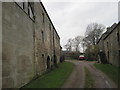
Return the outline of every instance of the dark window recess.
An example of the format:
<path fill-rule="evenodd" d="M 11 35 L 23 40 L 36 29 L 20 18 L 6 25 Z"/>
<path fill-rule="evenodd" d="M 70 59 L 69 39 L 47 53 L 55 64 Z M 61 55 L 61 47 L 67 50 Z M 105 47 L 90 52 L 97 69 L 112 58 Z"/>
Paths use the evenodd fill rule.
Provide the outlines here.
<path fill-rule="evenodd" d="M 44 42 L 44 35 L 43 31 L 41 32 L 42 36 L 42 42 Z"/>
<path fill-rule="evenodd" d="M 23 1 L 23 9 L 25 9 L 25 5 Z"/>
<path fill-rule="evenodd" d="M 117 34 L 117 41 L 120 42 L 120 40 L 119 31 Z"/>
<path fill-rule="evenodd" d="M 107 54 L 108 58 L 108 62 L 109 60 L 109 51 L 107 52 L 108 56 Z"/>
<path fill-rule="evenodd" d="M 42 54 L 42 59 L 44 62 L 44 54 Z"/>
<path fill-rule="evenodd" d="M 49 24 L 49 30 L 51 30 L 51 24 Z"/>
<path fill-rule="evenodd" d="M 42 54 L 43 59 L 44 58 L 44 54 Z"/>
<path fill-rule="evenodd" d="M 119 66 L 120 64 L 120 50 L 118 51 L 119 53 L 119 60 L 118 58 L 119 62 Z"/>
<path fill-rule="evenodd" d="M 42 13 L 42 21 L 44 24 L 44 13 Z"/>
<path fill-rule="evenodd" d="M 109 46 L 107 41 L 107 47 L 109 50 Z"/>

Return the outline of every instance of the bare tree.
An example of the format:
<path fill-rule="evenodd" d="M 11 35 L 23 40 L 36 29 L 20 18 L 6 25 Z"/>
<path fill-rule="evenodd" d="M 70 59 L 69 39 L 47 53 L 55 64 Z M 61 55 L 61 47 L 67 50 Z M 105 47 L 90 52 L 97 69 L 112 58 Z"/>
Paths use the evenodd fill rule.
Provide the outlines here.
<path fill-rule="evenodd" d="M 100 37 L 105 29 L 105 26 L 101 24 L 95 23 L 91 23 L 87 26 L 85 34 L 85 42 L 88 44 L 92 45 L 96 45 L 97 42 Z"/>
<path fill-rule="evenodd" d="M 73 45 L 76 51 L 79 51 L 81 42 L 82 42 L 83 36 L 76 36 L 73 40 Z"/>
<path fill-rule="evenodd" d="M 67 51 L 72 51 L 72 39 L 70 39 L 72 38 L 68 39 L 66 46 L 65 44 L 64 47 L 65 47 Z"/>
<path fill-rule="evenodd" d="M 86 48 L 87 49 L 83 51 L 85 51 L 85 54 L 88 60 L 97 60 L 97 52 L 98 54 L 97 50 L 98 50 L 97 46 L 97 42 L 103 33 L 104 29 L 105 31 L 105 26 L 101 24 L 95 23 L 91 23 L 87 26 L 86 30 L 84 40 L 83 38 L 84 45 Z"/>

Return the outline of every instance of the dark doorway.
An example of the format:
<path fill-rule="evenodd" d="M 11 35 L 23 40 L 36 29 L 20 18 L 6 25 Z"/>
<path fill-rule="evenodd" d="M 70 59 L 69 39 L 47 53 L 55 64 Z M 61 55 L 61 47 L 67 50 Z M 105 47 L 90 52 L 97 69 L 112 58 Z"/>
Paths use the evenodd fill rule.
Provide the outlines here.
<path fill-rule="evenodd" d="M 56 68 L 57 66 L 57 58 L 55 54 L 54 56 L 54 64 Z"/>
<path fill-rule="evenodd" d="M 104 63 L 108 63 L 107 58 L 106 60 L 106 56 L 104 52 L 100 52 L 98 53 L 99 55 L 100 62 L 106 64 Z"/>
<path fill-rule="evenodd" d="M 120 66 L 120 49 L 119 52 L 119 60 L 118 58 L 119 62 L 119 68 Z"/>
<path fill-rule="evenodd" d="M 120 72 L 120 50 L 118 51 L 119 53 L 119 57 L 118 58 L 119 62 L 118 69 L 118 88 L 120 88 L 120 76 L 119 78 Z"/>
<path fill-rule="evenodd" d="M 119 62 L 118 60 L 119 65 L 118 65 L 120 68 L 120 50 L 118 50 L 118 54 L 119 52 L 118 56 L 119 54 L 118 58 Z"/>
<path fill-rule="evenodd" d="M 109 60 L 109 50 L 107 53 L 108 61 L 108 63 L 110 63 Z"/>
<path fill-rule="evenodd" d="M 47 60 L 47 69 L 51 68 L 50 67 L 50 57 L 48 55 Z"/>
<path fill-rule="evenodd" d="M 119 71 L 118 70 L 119 74 L 118 72 L 118 77 L 120 74 L 120 49 L 119 52 L 119 56 L 118 61 L 119 59 L 119 65 L 118 69 Z M 120 78 L 119 76 L 118 79 L 118 88 L 120 88 Z"/>

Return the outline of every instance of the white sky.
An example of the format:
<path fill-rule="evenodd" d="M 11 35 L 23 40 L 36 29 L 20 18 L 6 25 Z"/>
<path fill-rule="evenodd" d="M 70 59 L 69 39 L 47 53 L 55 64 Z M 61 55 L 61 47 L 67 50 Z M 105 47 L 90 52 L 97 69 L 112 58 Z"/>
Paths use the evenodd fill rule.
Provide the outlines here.
<path fill-rule="evenodd" d="M 64 46 L 69 38 L 73 38 L 78 35 L 80 35 L 84 36 L 85 31 L 88 24 L 92 22 L 95 22 L 100 23 L 106 26 L 111 26 L 113 23 L 118 22 L 118 2 L 116 2 L 120 0 L 107 0 L 103 2 L 99 0 L 89 0 L 89 3 L 88 0 L 76 0 L 76 2 L 72 0 L 66 0 L 62 1 L 54 0 L 42 0 L 43 3 L 54 25 L 61 39 L 61 45 L 64 49 L 63 45 Z"/>

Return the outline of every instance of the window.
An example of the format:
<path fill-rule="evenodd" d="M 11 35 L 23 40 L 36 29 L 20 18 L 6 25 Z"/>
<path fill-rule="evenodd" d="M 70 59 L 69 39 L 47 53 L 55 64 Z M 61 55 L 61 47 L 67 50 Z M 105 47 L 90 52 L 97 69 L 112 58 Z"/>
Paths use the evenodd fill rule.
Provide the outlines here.
<path fill-rule="evenodd" d="M 23 10 L 24 4 L 23 6 L 23 2 L 17 2 L 16 0 L 16 2 Z"/>
<path fill-rule="evenodd" d="M 23 1 L 23 9 L 25 9 L 25 5 Z"/>
<path fill-rule="evenodd" d="M 119 42 L 120 41 L 119 32 L 117 32 L 117 41 Z"/>
<path fill-rule="evenodd" d="M 42 13 L 42 21 L 44 24 L 44 13 Z"/>
<path fill-rule="evenodd" d="M 28 14 L 28 2 L 24 2 L 24 9 L 27 14 Z"/>
<path fill-rule="evenodd" d="M 108 41 L 107 44 L 107 49 L 109 46 L 108 45 Z"/>
<path fill-rule="evenodd" d="M 109 63 L 109 50 L 107 53 L 108 61 Z"/>
<path fill-rule="evenodd" d="M 31 18 L 33 18 L 34 15 L 33 14 L 32 8 L 30 4 L 29 5 L 28 10 L 30 11 L 28 13 Z"/>
<path fill-rule="evenodd" d="M 27 13 L 30 18 L 34 19 L 34 11 L 33 7 L 34 3 L 32 2 L 28 2 L 28 0 L 25 0 L 25 2 L 20 2 L 14 1 Z"/>
<path fill-rule="evenodd" d="M 119 55 L 119 59 L 118 57 L 119 63 L 120 66 L 120 50 L 118 51 Z"/>
<path fill-rule="evenodd" d="M 51 30 L 51 24 L 49 24 L 49 30 Z"/>
<path fill-rule="evenodd" d="M 43 59 L 44 58 L 44 54 L 42 54 Z"/>
<path fill-rule="evenodd" d="M 41 32 L 42 36 L 42 42 L 44 42 L 44 35 L 43 31 Z"/>
<path fill-rule="evenodd" d="M 34 14 L 32 6 L 32 3 L 29 2 L 28 5 L 28 14 L 33 20 Z"/>
<path fill-rule="evenodd" d="M 42 61 L 44 64 L 44 54 L 42 54 Z"/>

